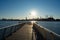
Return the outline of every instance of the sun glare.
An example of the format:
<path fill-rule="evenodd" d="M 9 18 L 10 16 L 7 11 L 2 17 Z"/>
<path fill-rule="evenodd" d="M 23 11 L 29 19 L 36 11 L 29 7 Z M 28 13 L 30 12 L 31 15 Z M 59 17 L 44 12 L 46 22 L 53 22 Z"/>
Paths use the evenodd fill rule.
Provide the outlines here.
<path fill-rule="evenodd" d="M 31 16 L 30 14 L 31 18 L 35 18 L 36 16 L 36 11 L 31 11 Z"/>
<path fill-rule="evenodd" d="M 32 11 L 31 14 L 31 16 L 36 16 L 36 11 Z"/>

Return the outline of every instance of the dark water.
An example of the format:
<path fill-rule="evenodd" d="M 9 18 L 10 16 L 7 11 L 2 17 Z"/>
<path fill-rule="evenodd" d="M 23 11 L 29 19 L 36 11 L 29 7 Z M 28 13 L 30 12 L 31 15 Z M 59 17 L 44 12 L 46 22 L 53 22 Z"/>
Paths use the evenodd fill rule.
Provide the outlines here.
<path fill-rule="evenodd" d="M 39 25 L 44 27 L 60 35 L 60 22 L 54 22 L 42 21 L 38 21 L 38 23 Z"/>
<path fill-rule="evenodd" d="M 26 21 L 0 21 L 0 28 L 12 25 L 21 23 L 28 22 Z"/>
<path fill-rule="evenodd" d="M 0 21 L 0 28 L 8 26 L 13 25 L 18 23 L 18 21 Z"/>
<path fill-rule="evenodd" d="M 54 22 L 42 21 L 37 21 L 37 22 L 39 25 L 44 27 L 60 35 L 60 22 Z M 0 28 L 12 25 L 25 22 L 27 21 L 0 21 Z"/>

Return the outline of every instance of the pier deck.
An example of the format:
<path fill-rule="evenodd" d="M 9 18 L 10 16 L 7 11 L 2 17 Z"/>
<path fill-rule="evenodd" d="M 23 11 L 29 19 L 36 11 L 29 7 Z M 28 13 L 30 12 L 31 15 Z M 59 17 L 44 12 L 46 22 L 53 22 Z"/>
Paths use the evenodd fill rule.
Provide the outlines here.
<path fill-rule="evenodd" d="M 12 34 L 12 35 L 5 39 L 8 40 L 32 40 L 32 29 L 33 25 L 31 24 L 26 24 L 16 32 Z"/>

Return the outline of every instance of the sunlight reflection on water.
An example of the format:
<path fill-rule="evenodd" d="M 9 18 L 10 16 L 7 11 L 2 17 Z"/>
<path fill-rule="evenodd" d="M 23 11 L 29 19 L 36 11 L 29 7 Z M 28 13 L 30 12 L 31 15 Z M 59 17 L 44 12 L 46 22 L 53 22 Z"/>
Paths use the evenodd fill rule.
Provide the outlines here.
<path fill-rule="evenodd" d="M 31 21 L 32 24 L 37 22 L 35 21 Z"/>

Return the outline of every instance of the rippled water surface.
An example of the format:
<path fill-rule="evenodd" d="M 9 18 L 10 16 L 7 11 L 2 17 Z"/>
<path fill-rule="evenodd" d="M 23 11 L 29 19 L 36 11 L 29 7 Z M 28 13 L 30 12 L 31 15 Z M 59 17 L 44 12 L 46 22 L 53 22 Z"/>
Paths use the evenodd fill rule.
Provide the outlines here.
<path fill-rule="evenodd" d="M 60 22 L 55 22 L 51 21 L 53 22 L 45 21 L 37 21 L 37 22 L 39 25 L 44 27 L 60 35 Z M 25 21 L 0 21 L 0 28 L 12 25 L 24 22 L 27 22 Z"/>
<path fill-rule="evenodd" d="M 12 25 L 19 23 L 19 21 L 0 21 L 0 28 L 3 27 L 9 26 Z"/>
<path fill-rule="evenodd" d="M 60 35 L 60 22 L 56 22 L 52 21 L 51 22 L 47 21 L 37 21 L 37 22 L 39 25 L 44 27 Z"/>

